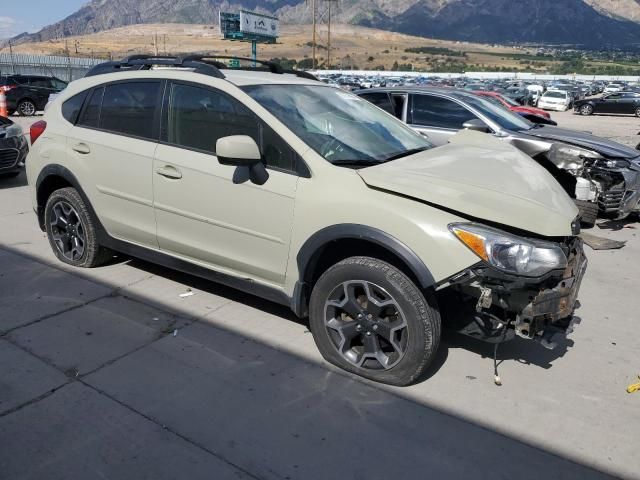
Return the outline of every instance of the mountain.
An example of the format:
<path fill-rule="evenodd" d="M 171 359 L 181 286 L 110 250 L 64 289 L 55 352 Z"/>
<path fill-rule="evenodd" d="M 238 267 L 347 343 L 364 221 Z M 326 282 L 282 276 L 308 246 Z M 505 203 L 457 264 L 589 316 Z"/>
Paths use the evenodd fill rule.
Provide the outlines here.
<path fill-rule="evenodd" d="M 336 21 L 428 37 L 488 43 L 533 43 L 582 44 L 592 46 L 608 44 L 640 44 L 640 24 L 631 20 L 640 20 L 640 0 L 338 0 L 333 16 Z M 92 0 L 72 15 L 33 34 L 21 35 L 19 41 L 42 41 L 76 35 L 84 35 L 127 25 L 151 23 L 182 23 L 217 24 L 218 11 L 236 11 L 242 8 L 277 15 L 285 23 L 309 23 L 311 19 L 311 2 L 303 0 Z"/>

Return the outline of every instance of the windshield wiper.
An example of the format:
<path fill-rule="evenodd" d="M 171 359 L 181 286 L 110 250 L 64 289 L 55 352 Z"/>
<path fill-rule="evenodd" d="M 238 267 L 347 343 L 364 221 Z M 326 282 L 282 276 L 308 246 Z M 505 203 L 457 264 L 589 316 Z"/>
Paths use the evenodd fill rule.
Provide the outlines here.
<path fill-rule="evenodd" d="M 432 147 L 428 146 L 424 146 L 426 147 L 422 147 L 408 150 L 395 154 L 387 158 L 381 162 L 379 163 L 383 163 L 391 161 L 405 157 L 431 149 Z"/>
<path fill-rule="evenodd" d="M 337 166 L 347 166 L 366 167 L 380 164 L 385 162 L 377 160 L 354 160 L 345 159 L 341 160 L 336 160 L 330 163 Z"/>

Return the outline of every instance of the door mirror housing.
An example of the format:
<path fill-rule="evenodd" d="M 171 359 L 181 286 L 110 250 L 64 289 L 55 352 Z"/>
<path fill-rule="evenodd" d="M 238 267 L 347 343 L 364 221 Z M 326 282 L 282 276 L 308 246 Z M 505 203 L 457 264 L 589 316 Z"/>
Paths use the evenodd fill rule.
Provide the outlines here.
<path fill-rule="evenodd" d="M 249 136 L 243 135 L 237 135 L 233 136 L 229 136 L 218 139 L 216 143 L 216 155 L 220 164 L 238 167 L 248 167 L 244 169 L 245 173 L 238 173 L 234 174 L 234 183 L 242 183 L 248 179 L 253 183 L 259 185 L 263 185 L 269 178 L 269 174 L 262 161 L 262 157 L 259 148 L 254 139 Z"/>
<path fill-rule="evenodd" d="M 489 134 L 490 130 L 486 123 L 479 119 L 475 118 L 467 121 L 463 124 L 463 128 L 469 130 L 476 131 Z"/>
<path fill-rule="evenodd" d="M 216 143 L 216 155 L 220 164 L 224 165 L 239 166 L 251 166 L 262 161 L 262 157 L 258 146 L 252 138 L 246 135 L 237 135 L 233 136 L 229 136 L 218 139 Z"/>

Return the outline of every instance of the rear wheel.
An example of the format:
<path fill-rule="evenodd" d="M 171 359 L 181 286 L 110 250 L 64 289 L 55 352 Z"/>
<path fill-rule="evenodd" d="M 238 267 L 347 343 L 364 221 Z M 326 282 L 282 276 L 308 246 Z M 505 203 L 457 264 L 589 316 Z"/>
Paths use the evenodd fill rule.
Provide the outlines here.
<path fill-rule="evenodd" d="M 429 293 L 425 296 L 404 273 L 388 263 L 370 257 L 351 257 L 340 262 L 326 271 L 317 282 L 311 295 L 310 308 L 310 325 L 317 346 L 327 361 L 346 370 L 379 382 L 401 386 L 412 384 L 423 374 L 435 356 L 439 344 L 441 325 L 440 315 L 434 297 Z"/>
<path fill-rule="evenodd" d="M 22 100 L 17 107 L 17 111 L 23 116 L 34 116 L 37 112 L 37 108 L 35 104 L 30 100 Z"/>
<path fill-rule="evenodd" d="M 593 106 L 589 105 L 590 104 L 585 104 L 580 107 L 580 111 L 581 115 L 588 116 L 593 114 Z"/>
<path fill-rule="evenodd" d="M 589 228 L 593 227 L 595 225 L 598 215 L 599 209 L 597 203 L 593 202 L 586 201 L 580 200 L 575 200 L 575 204 L 579 207 L 580 222 L 582 227 Z"/>
<path fill-rule="evenodd" d="M 637 109 L 636 107 L 635 114 L 638 117 L 640 117 L 640 107 L 638 107 Z"/>
<path fill-rule="evenodd" d="M 59 260 L 70 265 L 88 268 L 99 266 L 112 258 L 112 252 L 98 244 L 95 225 L 96 223 L 87 207 L 75 188 L 63 188 L 52 193 L 47 202 L 45 209 L 45 227 L 51 247 Z"/>

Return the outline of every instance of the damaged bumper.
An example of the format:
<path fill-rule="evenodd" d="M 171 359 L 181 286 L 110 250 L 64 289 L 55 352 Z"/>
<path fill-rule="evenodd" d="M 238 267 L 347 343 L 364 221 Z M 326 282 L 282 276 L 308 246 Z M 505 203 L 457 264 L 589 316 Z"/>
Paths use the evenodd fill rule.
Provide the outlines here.
<path fill-rule="evenodd" d="M 459 332 L 481 340 L 496 343 L 512 339 L 516 336 L 541 342 L 544 347 L 551 349 L 556 346 L 558 335 L 567 336 L 581 320 L 573 314 L 579 305 L 577 298 L 588 263 L 584 253 L 582 239 L 576 238 L 565 246 L 569 264 L 565 270 L 548 275 L 541 279 L 534 279 L 512 276 L 508 276 L 483 265 L 468 270 L 445 289 L 439 292 L 445 322 Z M 460 299 L 464 305 L 461 314 Z"/>

